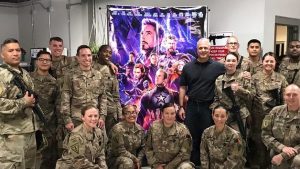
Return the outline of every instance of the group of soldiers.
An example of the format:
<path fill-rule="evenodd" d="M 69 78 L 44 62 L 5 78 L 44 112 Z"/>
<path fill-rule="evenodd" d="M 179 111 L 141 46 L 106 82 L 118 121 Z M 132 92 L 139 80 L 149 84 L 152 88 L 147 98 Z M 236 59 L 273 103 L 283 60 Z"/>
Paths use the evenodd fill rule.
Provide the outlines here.
<path fill-rule="evenodd" d="M 131 152 L 126 148 L 134 146 L 134 140 L 139 142 L 138 150 L 144 145 L 140 140 L 145 136 L 137 139 L 134 135 L 145 135 L 141 126 L 135 128 L 127 124 L 122 124 L 129 131 L 117 130 L 120 120 L 137 125 L 136 121 L 137 111 L 135 106 L 124 106 L 123 111 L 120 102 L 118 81 L 115 75 L 116 66 L 111 63 L 112 49 L 107 45 L 100 46 L 97 59 L 93 59 L 90 47 L 85 45 L 78 46 L 76 57 L 67 57 L 62 55 L 63 47 L 63 40 L 57 36 L 49 39 L 49 46 L 51 53 L 44 51 L 39 52 L 35 60 L 36 68 L 31 74 L 20 68 L 21 47 L 18 41 L 14 39 L 6 39 L 1 46 L 1 56 L 4 62 L 0 69 L 1 78 L 0 83 L 0 168 L 65 168 L 56 164 L 57 159 L 72 168 L 79 168 L 86 165 L 90 168 L 108 168 L 104 158 L 100 155 L 113 153 L 117 150 L 124 153 Z M 233 36 L 228 38 L 226 46 L 230 53 L 221 61 L 225 66 L 225 74 L 220 76 L 216 80 L 215 100 L 211 107 L 214 111 L 220 104 L 229 112 L 227 124 L 240 132 L 243 141 L 249 145 L 247 159 L 251 168 L 267 168 L 271 165 L 299 167 L 299 122 L 300 80 L 300 41 L 290 41 L 287 56 L 283 58 L 276 71 L 276 58 L 274 53 L 270 52 L 261 57 L 261 44 L 259 40 L 253 39 L 248 42 L 247 50 L 249 54 L 248 59 L 238 54 L 239 44 L 237 37 Z M 192 146 L 190 133 L 183 124 L 175 122 L 176 107 L 167 104 L 162 106 L 162 119 L 152 123 L 145 140 L 145 153 L 149 164 L 155 169 L 170 168 L 191 168 L 195 166 L 189 160 Z M 123 132 L 122 136 L 127 138 L 127 142 L 123 143 L 121 148 L 117 146 L 110 150 L 102 146 L 113 143 L 117 144 L 121 141 L 112 139 L 114 129 L 118 132 Z M 143 163 L 141 157 L 132 158 L 135 168 L 140 168 Z M 94 126 L 93 118 L 97 119 L 92 135 L 83 126 Z M 121 162 L 116 158 L 116 162 L 111 162 L 110 165 L 118 168 L 122 168 Z M 230 97 L 224 90 L 229 87 L 235 98 Z M 234 112 L 240 112 L 240 117 L 235 117 Z M 84 159 L 75 162 L 69 158 Z M 272 159 L 270 159 L 270 149 L 272 153 Z M 233 109 L 234 105 L 239 108 Z M 238 122 L 240 118 L 242 125 Z"/>

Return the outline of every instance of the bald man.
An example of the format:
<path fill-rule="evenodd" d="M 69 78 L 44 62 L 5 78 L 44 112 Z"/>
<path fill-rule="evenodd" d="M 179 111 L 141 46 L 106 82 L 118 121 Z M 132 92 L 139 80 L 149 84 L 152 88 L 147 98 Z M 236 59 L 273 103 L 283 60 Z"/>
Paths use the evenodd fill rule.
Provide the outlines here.
<path fill-rule="evenodd" d="M 262 126 L 262 140 L 265 145 L 272 151 L 273 156 L 271 156 L 272 160 L 273 169 L 300 168 L 300 154 L 299 156 L 300 148 L 300 88 L 296 85 L 292 84 L 285 88 L 284 96 L 285 104 L 280 106 L 274 107 L 268 115 L 264 119 Z"/>
<path fill-rule="evenodd" d="M 208 108 L 213 101 L 214 97 L 215 81 L 217 77 L 225 72 L 224 65 L 218 62 L 214 62 L 209 56 L 210 50 L 210 43 L 208 39 L 202 37 L 197 43 L 197 50 L 198 58 L 190 62 L 184 66 L 180 79 L 179 102 L 179 115 L 182 120 L 184 120 L 186 125 L 189 129 L 193 139 L 193 148 L 191 156 L 191 160 L 196 166 L 200 166 L 200 143 L 203 130 L 212 125 L 211 110 Z M 188 99 L 186 110 L 184 106 L 184 101 L 187 95 Z"/>

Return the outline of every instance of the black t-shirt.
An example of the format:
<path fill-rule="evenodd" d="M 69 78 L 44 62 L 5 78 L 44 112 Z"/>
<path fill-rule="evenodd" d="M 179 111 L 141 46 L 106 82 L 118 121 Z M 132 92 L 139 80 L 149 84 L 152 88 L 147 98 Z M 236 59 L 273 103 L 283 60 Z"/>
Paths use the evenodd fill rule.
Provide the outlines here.
<path fill-rule="evenodd" d="M 187 86 L 187 94 L 190 100 L 197 101 L 210 101 L 214 99 L 215 79 L 220 75 L 225 73 L 225 69 L 224 65 L 218 62 L 216 62 L 210 59 L 206 62 L 202 63 L 195 59 L 189 63 L 184 66 L 182 73 L 180 77 L 180 86 Z"/>

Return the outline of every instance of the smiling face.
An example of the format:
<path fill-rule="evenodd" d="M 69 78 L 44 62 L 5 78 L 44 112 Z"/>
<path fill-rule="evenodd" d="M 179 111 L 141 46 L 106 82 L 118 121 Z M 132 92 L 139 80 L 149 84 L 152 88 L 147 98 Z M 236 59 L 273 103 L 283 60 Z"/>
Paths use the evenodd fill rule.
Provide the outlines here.
<path fill-rule="evenodd" d="M 1 54 L 3 61 L 7 64 L 13 67 L 18 67 L 20 63 L 21 59 L 21 49 L 19 45 L 19 43 L 9 43 L 7 44 L 6 44 L 2 47 Z"/>
<path fill-rule="evenodd" d="M 201 39 L 200 39 L 197 44 L 197 48 L 198 60 L 202 60 L 205 61 L 209 59 L 210 49 L 210 44 L 208 39 L 203 39 L 205 38 Z"/>
<path fill-rule="evenodd" d="M 51 55 L 55 58 L 57 58 L 61 56 L 64 48 L 63 42 L 54 40 L 52 40 L 49 44 L 49 48 L 51 52 Z"/>
<path fill-rule="evenodd" d="M 100 53 L 100 57 L 101 57 L 106 61 L 110 61 L 112 56 L 112 50 L 110 46 L 108 46 L 104 48 Z"/>
<path fill-rule="evenodd" d="M 50 69 L 51 65 L 51 58 L 49 54 L 41 54 L 36 61 L 37 68 L 42 71 L 48 71 Z"/>
<path fill-rule="evenodd" d="M 130 123 L 134 123 L 136 122 L 137 114 L 136 108 L 132 105 L 130 105 L 126 107 L 125 106 L 123 114 L 126 122 Z"/>
<path fill-rule="evenodd" d="M 88 128 L 90 129 L 92 128 L 96 128 L 98 123 L 99 118 L 99 114 L 97 109 L 95 108 L 91 108 L 87 110 L 86 110 L 84 115 L 82 117 L 83 124 Z"/>
<path fill-rule="evenodd" d="M 88 48 L 82 48 L 81 50 L 80 48 L 77 58 L 77 60 L 82 70 L 90 70 L 92 63 L 92 54 L 90 49 Z"/>
<path fill-rule="evenodd" d="M 295 58 L 299 58 L 300 54 L 300 41 L 293 41 L 289 43 L 288 53 L 291 57 Z"/>
<path fill-rule="evenodd" d="M 227 40 L 226 48 L 228 49 L 228 52 L 238 53 L 239 45 L 237 38 L 233 37 L 229 37 Z"/>
<path fill-rule="evenodd" d="M 300 98 L 299 91 L 299 87 L 295 85 L 288 85 L 290 86 L 286 87 L 284 94 L 284 98 L 286 105 L 287 103 L 288 108 L 294 107 L 292 108 L 296 109 L 299 109 L 300 105 L 299 100 L 300 102 L 299 96 Z"/>
<path fill-rule="evenodd" d="M 273 56 L 268 55 L 264 57 L 263 62 L 263 67 L 264 71 L 269 72 L 273 71 L 275 69 L 276 61 L 274 57 L 275 56 Z"/>

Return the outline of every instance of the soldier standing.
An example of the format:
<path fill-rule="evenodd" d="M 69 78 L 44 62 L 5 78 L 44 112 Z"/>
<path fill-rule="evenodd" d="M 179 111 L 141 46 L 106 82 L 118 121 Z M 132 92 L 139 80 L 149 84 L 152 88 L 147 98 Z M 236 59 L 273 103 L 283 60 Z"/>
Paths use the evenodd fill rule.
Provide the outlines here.
<path fill-rule="evenodd" d="M 282 95 L 283 97 L 283 92 L 285 88 L 288 84 L 284 76 L 274 71 L 276 62 L 275 60 L 275 56 L 273 52 L 268 52 L 262 57 L 263 67 L 263 71 L 255 73 L 252 78 L 253 85 L 254 89 L 252 94 L 253 96 L 253 106 L 252 111 L 253 119 L 250 133 L 250 137 L 254 144 L 252 149 L 253 156 L 250 161 L 253 168 L 260 168 L 264 169 L 268 167 L 270 161 L 268 160 L 269 154 L 261 139 L 261 130 L 262 122 L 265 116 L 265 115 L 269 114 L 270 110 L 274 107 L 283 104 Z"/>
<path fill-rule="evenodd" d="M 220 75 L 216 80 L 215 85 L 216 85 L 215 92 L 214 103 L 210 106 L 213 108 L 218 105 L 222 105 L 228 110 L 232 109 L 235 105 L 239 107 L 240 116 L 243 123 L 243 127 L 246 127 L 245 123 L 247 118 L 249 118 L 250 113 L 246 105 L 247 102 L 252 101 L 250 94 L 251 90 L 251 85 L 250 80 L 243 77 L 243 73 L 237 69 L 238 59 L 238 55 L 235 53 L 230 53 L 225 56 L 225 61 L 224 63 L 226 71 L 224 75 Z M 229 118 L 226 123 L 231 127 L 240 132 L 237 122 L 234 112 L 229 111 Z M 231 88 L 228 90 L 232 90 L 234 94 L 236 105 L 233 104 L 232 98 L 224 91 L 227 88 Z"/>
<path fill-rule="evenodd" d="M 120 105 L 119 85 L 119 81 L 118 81 L 116 76 L 113 72 L 113 70 L 109 67 L 109 63 L 112 56 L 112 50 L 110 46 L 108 45 L 102 45 L 99 49 L 98 54 L 98 58 L 97 62 L 94 66 L 95 69 L 100 71 L 103 77 L 107 99 L 107 111 L 105 112 L 100 112 L 100 119 L 104 121 L 103 122 L 99 127 L 103 127 L 104 122 L 107 133 L 113 128 L 113 126 L 123 119 L 122 112 L 121 103 Z"/>
<path fill-rule="evenodd" d="M 72 71 L 67 73 L 64 78 L 63 86 L 61 96 L 61 108 L 60 112 L 63 114 L 63 118 L 65 123 L 65 127 L 71 132 L 74 128 L 82 123 L 81 115 L 80 111 L 82 106 L 91 105 L 100 109 L 101 113 L 106 112 L 106 105 L 105 86 L 104 88 L 101 72 L 92 68 L 92 56 L 91 49 L 86 45 L 80 45 L 77 50 L 77 58 L 79 65 L 75 67 Z"/>
<path fill-rule="evenodd" d="M 35 98 L 27 90 L 24 96 L 21 90 L 15 85 L 14 80 L 15 76 L 11 73 L 14 72 L 20 76 L 29 88 L 33 89 L 33 83 L 28 72 L 21 68 L 20 69 L 21 53 L 21 49 L 19 43 L 16 39 L 6 39 L 1 46 L 1 56 L 4 62 L 4 63 L 0 68 L 0 136 L 0 169 L 7 169 L 15 168 L 20 169 L 35 169 L 36 156 L 36 143 L 35 132 L 38 128 L 35 114 L 33 113 L 32 108 L 35 103 Z"/>
<path fill-rule="evenodd" d="M 300 86 L 300 71 L 299 73 L 300 67 L 300 41 L 291 41 L 289 44 L 288 52 L 288 56 L 284 58 L 282 62 L 279 67 L 279 72 L 283 74 L 286 78 L 289 84 L 295 84 L 299 86 Z"/>
<path fill-rule="evenodd" d="M 201 169 L 223 168 L 230 169 L 243 169 L 246 161 L 244 157 L 245 147 L 242 139 L 239 133 L 225 124 L 229 116 L 227 110 L 221 106 L 216 106 L 213 111 L 212 116 L 215 125 L 212 126 L 204 130 L 201 141 L 200 150 L 201 156 L 200 154 L 201 160 Z"/>
<path fill-rule="evenodd" d="M 188 129 L 185 125 L 176 121 L 176 114 L 175 107 L 173 103 L 167 103 L 162 108 L 162 119 L 154 122 L 153 123 L 148 132 L 146 141 L 145 152 L 148 162 L 151 167 L 155 169 L 192 169 L 195 167 L 191 161 L 190 163 L 190 158 L 192 147 L 192 139 Z"/>
<path fill-rule="evenodd" d="M 65 138 L 64 143 L 64 151 L 61 159 L 59 159 L 56 165 L 56 169 L 84 169 L 82 168 L 91 169 L 107 169 L 105 158 L 105 145 L 106 135 L 101 129 L 97 127 L 99 120 L 99 113 L 97 108 L 91 105 L 87 105 L 81 109 L 82 119 L 83 123 L 76 127 L 70 134 L 70 135 Z"/>
<path fill-rule="evenodd" d="M 136 121 L 137 113 L 136 106 L 132 105 L 126 105 L 123 110 L 124 121 L 120 122 L 113 127 L 110 135 L 109 146 L 110 150 L 109 155 L 109 164 L 110 168 L 115 169 L 132 169 L 136 168 L 140 169 L 143 157 L 144 157 L 144 130 L 140 125 L 135 122 Z"/>
<path fill-rule="evenodd" d="M 37 152 L 37 161 L 36 168 L 47 169 L 54 169 L 58 155 L 57 154 L 57 143 L 55 135 L 56 131 L 57 123 L 57 118 L 55 112 L 56 100 L 58 96 L 58 86 L 54 77 L 49 74 L 49 70 L 51 65 L 52 58 L 49 52 L 44 51 L 40 51 L 37 55 L 36 59 L 36 63 L 37 69 L 30 74 L 32 78 L 33 82 L 35 86 L 35 92 L 38 96 L 38 101 L 46 117 L 47 122 L 47 126 L 42 126 L 41 129 L 46 137 L 48 142 L 48 146 L 43 150 Z"/>
<path fill-rule="evenodd" d="M 284 95 L 285 105 L 278 106 L 271 110 L 271 111 L 264 119 L 262 127 L 262 139 L 265 145 L 270 149 L 271 149 L 273 169 L 285 169 L 290 168 L 295 169 L 300 168 L 300 146 L 300 130 L 299 126 L 300 122 L 300 90 L 298 86 L 293 84 L 286 87 Z"/>

